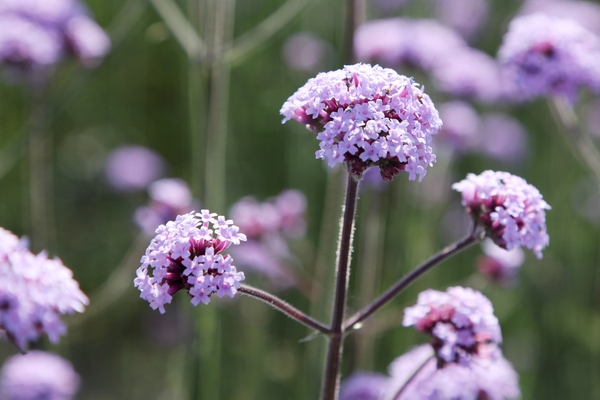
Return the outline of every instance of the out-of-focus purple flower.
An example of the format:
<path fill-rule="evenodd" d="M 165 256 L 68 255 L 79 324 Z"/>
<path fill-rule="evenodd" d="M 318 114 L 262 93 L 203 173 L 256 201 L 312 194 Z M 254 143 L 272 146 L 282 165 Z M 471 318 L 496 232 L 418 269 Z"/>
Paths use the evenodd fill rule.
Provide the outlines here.
<path fill-rule="evenodd" d="M 154 151 L 142 146 L 132 145 L 126 145 L 113 150 L 106 158 L 105 165 L 105 177 L 108 184 L 118 191 L 130 192 L 145 189 L 152 182 L 156 181 L 163 174 L 164 168 L 164 162 L 161 156 Z"/>
<path fill-rule="evenodd" d="M 78 389 L 80 379 L 70 362 L 56 355 L 41 351 L 35 350 L 23 355 L 16 355 L 8 359 L 4 364 L 0 372 L 0 398 L 4 400 L 72 400 Z"/>
<path fill-rule="evenodd" d="M 523 161 L 528 151 L 527 135 L 525 130 L 519 121 L 510 115 L 499 113 L 488 113 L 481 116 L 481 137 L 479 149 L 485 155 L 496 160 L 508 163 L 517 163 Z"/>
<path fill-rule="evenodd" d="M 314 34 L 309 32 L 299 32 L 287 39 L 283 49 L 283 59 L 290 68 L 297 71 L 313 73 L 323 69 L 324 65 L 327 60 L 327 56 L 332 50 L 331 45 L 326 42 Z"/>
<path fill-rule="evenodd" d="M 503 248 L 509 250 L 519 246 L 524 246 L 532 250 L 538 258 L 542 258 L 542 251 L 549 243 L 545 220 L 545 210 L 552 209 L 543 199 L 538 190 L 521 178 L 506 172 L 496 172 L 488 170 L 479 175 L 468 174 L 466 179 L 454 184 L 452 188 L 462 193 L 462 203 L 476 224 L 484 228 L 488 238 L 492 239 L 494 243 Z"/>
<path fill-rule="evenodd" d="M 508 286 L 514 284 L 519 268 L 523 263 L 525 259 L 524 251 L 519 247 L 508 250 L 503 249 L 496 245 L 491 241 L 487 240 L 482 245 L 485 255 L 478 258 L 477 263 L 478 270 L 493 281 L 501 285 Z"/>
<path fill-rule="evenodd" d="M 486 21 L 488 16 L 489 6 L 487 0 L 433 0 L 434 6 L 434 12 L 437 18 L 447 25 L 454 29 L 467 39 L 472 38 L 475 34 L 479 32 L 481 28 Z"/>
<path fill-rule="evenodd" d="M 405 309 L 403 321 L 404 326 L 415 326 L 416 329 L 433 337 L 433 346 L 438 359 L 438 364 L 455 363 L 470 365 L 475 358 L 487 359 L 495 357 L 502 339 L 498 320 L 494 315 L 491 302 L 479 292 L 469 288 L 457 287 L 449 287 L 446 292 L 442 292 L 430 289 L 420 293 L 416 305 Z"/>
<path fill-rule="evenodd" d="M 306 198 L 299 190 L 287 190 L 282 192 L 277 196 L 261 203 L 251 196 L 243 198 L 232 206 L 229 214 L 247 235 L 248 241 L 230 250 L 239 266 L 250 269 L 265 275 L 278 287 L 285 288 L 298 283 L 296 275 L 288 264 L 291 255 L 284 237 L 299 238 L 304 235 L 306 228 L 305 214 L 306 210 Z"/>
<path fill-rule="evenodd" d="M 430 145 L 432 136 L 440 129 L 442 123 L 432 101 L 412 79 L 399 75 L 393 70 L 366 64 L 354 64 L 339 70 L 319 74 L 310 80 L 284 103 L 280 111 L 284 117 L 283 122 L 294 119 L 306 125 L 310 129 L 318 133 L 317 137 L 320 141 L 320 150 L 316 152 L 317 158 L 326 159 L 331 168 L 339 163 L 347 163 L 351 174 L 359 179 L 369 166 L 379 166 L 383 179 L 390 180 L 402 170 L 408 172 L 410 181 L 419 176 L 419 182 L 425 176 L 427 167 L 436 161 Z"/>
<path fill-rule="evenodd" d="M 435 65 L 432 72 L 435 84 L 439 89 L 452 95 L 468 99 L 472 99 L 487 103 L 495 101 L 503 97 L 504 91 L 500 69 L 498 64 L 495 59 L 480 51 L 469 48 L 465 48 L 461 51 L 456 51 L 442 62 Z"/>
<path fill-rule="evenodd" d="M 30 252 L 25 241 L 0 227 L 0 330 L 4 331 L 11 342 L 15 344 L 20 350 L 24 350 L 29 342 L 37 340 L 45 332 L 52 343 L 57 343 L 60 336 L 66 332 L 66 328 L 60 318 L 61 314 L 70 314 L 83 311 L 89 300 L 80 289 L 78 283 L 73 279 L 72 272 L 57 258 L 49 259 L 44 251 L 35 256 Z"/>
<path fill-rule="evenodd" d="M 539 13 L 554 17 L 572 19 L 580 23 L 582 26 L 600 36 L 600 6 L 596 3 L 588 1 L 560 0 L 526 0 L 519 12 L 520 15 L 525 15 Z"/>
<path fill-rule="evenodd" d="M 562 94 L 567 96 L 572 101 L 576 100 L 578 87 L 583 86 L 598 90 L 600 86 L 600 66 L 597 61 L 600 57 L 600 39 L 574 20 L 551 17 L 543 14 L 533 14 L 515 18 L 510 24 L 498 54 L 508 79 L 515 83 L 517 89 L 513 96 L 518 100 L 525 100 L 537 97 Z"/>
<path fill-rule="evenodd" d="M 357 28 L 354 38 L 356 56 L 359 60 L 368 61 L 379 61 L 394 65 L 406 63 L 428 71 L 444 62 L 456 53 L 467 48 L 466 43 L 458 33 L 436 21 L 425 19 L 414 20 L 398 18 L 370 21 Z"/>
<path fill-rule="evenodd" d="M 361 372 L 355 372 L 341 383 L 340 390 L 339 400 L 381 400 L 384 393 L 391 379 L 387 376 L 379 373 Z"/>
<path fill-rule="evenodd" d="M 140 297 L 148 301 L 152 309 L 158 309 L 161 313 L 165 312 L 164 306 L 171 302 L 173 294 L 184 288 L 191 298 L 191 303 L 195 306 L 200 303 L 209 304 L 211 295 L 234 297 L 240 281 L 244 280 L 244 272 L 237 272 L 236 267 L 232 265 L 233 260 L 231 256 L 221 254 L 232 244 L 237 245 L 242 241 L 246 241 L 246 237 L 233 222 L 207 210 L 201 210 L 200 214 L 192 212 L 177 216 L 176 220 L 160 226 L 156 230 L 157 234 L 150 244 L 141 260 L 142 265 L 138 269 L 134 284 L 141 292 Z"/>
<path fill-rule="evenodd" d="M 0 0 L 0 62 L 14 66 L 19 66 L 26 70 L 31 68 L 48 66 L 56 63 L 67 54 L 71 54 L 78 58 L 85 66 L 93 66 L 110 50 L 110 40 L 104 31 L 89 17 L 86 8 L 76 0 Z"/>
<path fill-rule="evenodd" d="M 501 400 L 516 399 L 520 397 L 520 390 L 518 382 L 518 376 L 509 362 L 498 352 L 496 359 L 476 360 L 467 366 L 455 363 L 446 363 L 440 368 L 428 344 L 417 347 L 393 361 L 389 368 L 391 378 L 387 390 L 382 398 L 394 400 Z"/>
<path fill-rule="evenodd" d="M 438 139 L 443 142 L 450 145 L 450 147 L 459 152 L 464 152 L 472 149 L 478 146 L 480 129 L 480 120 L 478 114 L 470 104 L 462 101 L 453 101 L 442 104 L 439 108 L 440 116 L 444 124 L 438 135 Z"/>
<path fill-rule="evenodd" d="M 198 205 L 194 200 L 188 186 L 183 180 L 179 179 L 168 178 L 156 181 L 148 186 L 148 191 L 151 200 L 149 205 L 140 207 L 136 210 L 134 219 L 138 226 L 145 231 L 150 233 L 155 231 L 158 226 L 176 218 L 177 215 L 188 213 Z"/>

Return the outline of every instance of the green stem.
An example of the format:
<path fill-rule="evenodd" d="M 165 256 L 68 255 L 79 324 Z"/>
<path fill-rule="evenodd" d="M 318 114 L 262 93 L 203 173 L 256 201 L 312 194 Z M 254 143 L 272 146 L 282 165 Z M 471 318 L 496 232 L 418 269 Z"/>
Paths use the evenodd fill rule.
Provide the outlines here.
<path fill-rule="evenodd" d="M 343 341 L 343 324 L 346 305 L 348 280 L 350 271 L 349 267 L 350 263 L 356 206 L 358 194 L 358 181 L 348 172 L 345 204 L 340 234 L 336 275 L 336 281 L 331 328 L 331 336 L 329 341 L 321 395 L 321 400 L 333 400 L 337 399 L 342 355 Z"/>

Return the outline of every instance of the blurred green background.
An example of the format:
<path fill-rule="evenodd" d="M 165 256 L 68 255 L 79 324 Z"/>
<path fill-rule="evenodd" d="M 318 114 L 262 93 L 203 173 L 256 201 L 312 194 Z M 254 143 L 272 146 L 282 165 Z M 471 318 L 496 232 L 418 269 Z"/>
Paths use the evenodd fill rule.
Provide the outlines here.
<path fill-rule="evenodd" d="M 226 123 L 226 159 L 207 182 L 206 151 L 210 79 L 216 74 L 209 67 L 190 61 L 153 6 L 144 0 L 87 0 L 88 6 L 113 40 L 113 49 L 99 67 L 85 70 L 72 61 L 56 68 L 49 90 L 47 130 L 52 134 L 53 224 L 56 237 L 48 250 L 69 266 L 94 305 L 95 295 L 118 265 L 127 265 L 115 288 L 103 293 L 105 304 L 89 315 L 64 318 L 71 326 L 57 347 L 44 341 L 33 345 L 69 358 L 83 378 L 78 400 L 133 399 L 315 399 L 319 389 L 326 340 L 319 338 L 300 343 L 310 332 L 286 317 L 251 298 L 216 299 L 208 306 L 193 307 L 181 292 L 162 316 L 148 306 L 132 283 L 139 260 L 150 238 L 141 238 L 132 216 L 136 208 L 149 202 L 147 192 L 119 193 L 106 184 L 102 168 L 107 153 L 126 143 L 146 146 L 161 154 L 168 166 L 165 176 L 183 178 L 203 205 L 222 215 L 240 197 L 251 194 L 262 200 L 290 187 L 304 191 L 308 200 L 308 231 L 306 239 L 291 243 L 305 270 L 322 284 L 323 292 L 311 301 L 293 288 L 278 293 L 281 297 L 326 322 L 330 316 L 328 304 L 344 178 L 341 171 L 332 171 L 313 156 L 319 142 L 297 122 L 282 125 L 279 110 L 284 101 L 314 73 L 293 71 L 283 61 L 282 50 L 287 39 L 297 32 L 310 31 L 331 45 L 324 71 L 342 67 L 346 2 L 341 0 L 290 1 L 303 8 L 279 30 L 231 66 L 230 82 L 223 89 L 229 111 L 220 114 Z M 418 293 L 427 288 L 442 290 L 451 285 L 471 285 L 491 298 L 503 329 L 504 353 L 518 371 L 524 399 L 600 399 L 600 327 L 599 224 L 582 217 L 576 208 L 584 206 L 576 191 L 589 178 L 566 145 L 543 100 L 501 110 L 515 116 L 527 129 L 529 148 L 525 162 L 506 164 L 473 153 L 446 160 L 443 153 L 422 183 L 408 181 L 403 173 L 382 192 L 363 191 L 359 202 L 349 306 L 355 310 L 435 252 L 468 232 L 461 223 L 446 224 L 448 211 L 460 212 L 460 195 L 450 190 L 451 183 L 485 169 L 508 170 L 536 186 L 553 209 L 546 214 L 551 241 L 541 261 L 528 252 L 516 287 L 502 288 L 476 274 L 475 261 L 482 251 L 478 245 L 439 266 L 407 290 L 346 340 L 343 369 L 344 377 L 358 369 L 385 372 L 390 362 L 415 344 L 426 342 L 426 337 L 401 326 L 402 308 L 414 304 Z M 20 236 L 30 234 L 28 155 L 24 143 L 31 108 L 21 85 L 0 83 L 0 225 Z M 473 45 L 495 56 L 507 24 L 522 2 L 514 0 L 490 0 L 490 20 Z M 235 1 L 233 37 L 237 38 L 256 27 L 284 3 L 273 0 Z M 201 34 L 214 21 L 210 11 L 219 1 L 178 0 L 179 7 Z M 364 20 L 394 15 L 423 17 L 429 14 L 427 3 L 418 0 L 397 11 L 383 13 L 368 2 Z M 424 74 L 415 75 L 437 105 L 449 98 L 437 92 Z M 0 361 L 17 352 L 7 342 L 0 342 Z M 248 284 L 269 288 L 267 279 L 248 273 Z M 431 178 L 442 192 L 441 200 L 430 201 Z M 374 294 L 360 285 L 369 276 L 374 282 Z M 577 110 L 584 110 L 592 98 L 584 93 Z M 494 106 L 478 106 L 480 110 L 493 111 Z M 119 292 L 118 283 L 127 289 L 114 299 Z M 34 252 L 42 249 L 32 242 Z"/>

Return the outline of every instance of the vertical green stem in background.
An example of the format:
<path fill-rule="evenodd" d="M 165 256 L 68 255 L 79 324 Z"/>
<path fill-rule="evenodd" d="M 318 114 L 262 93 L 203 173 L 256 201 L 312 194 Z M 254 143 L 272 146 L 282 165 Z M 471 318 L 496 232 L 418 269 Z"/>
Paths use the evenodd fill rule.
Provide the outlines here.
<path fill-rule="evenodd" d="M 383 193 L 379 191 L 372 191 L 369 196 L 363 203 L 364 226 L 361 236 L 361 260 L 360 264 L 361 268 L 358 272 L 358 297 L 361 303 L 361 306 L 371 301 L 375 296 L 375 290 L 380 284 L 383 249 L 383 240 L 385 224 L 383 206 Z M 368 370 L 373 370 L 374 346 L 374 339 L 373 335 L 363 334 L 359 331 L 355 339 L 355 369 Z"/>
<path fill-rule="evenodd" d="M 225 208 L 226 186 L 226 156 L 227 130 L 230 76 L 230 63 L 224 59 L 224 55 L 231 43 L 233 35 L 235 0 L 209 0 L 208 3 L 214 11 L 214 29 L 207 33 L 207 40 L 209 44 L 210 70 L 210 88 L 207 132 L 206 139 L 205 200 L 207 207 L 216 212 L 223 213 Z"/>
<path fill-rule="evenodd" d="M 43 249 L 55 250 L 55 243 L 53 195 L 52 138 L 46 125 L 47 119 L 46 90 L 45 84 L 31 86 L 31 131 L 29 137 L 29 219 L 32 250 L 37 252 Z"/>
<path fill-rule="evenodd" d="M 598 184 L 600 185 L 600 153 L 590 137 L 583 132 L 579 125 L 578 119 L 569 100 L 564 96 L 554 96 L 549 102 L 549 106 L 552 114 L 558 126 L 560 126 L 566 135 L 568 144 L 571 149 L 584 168 L 587 168 L 592 174 Z"/>
<path fill-rule="evenodd" d="M 358 182 L 349 172 L 347 181 L 346 196 L 339 241 L 335 291 L 331 330 L 332 331 L 328 346 L 325 370 L 323 379 L 321 397 L 322 400 L 333 400 L 337 399 L 342 355 L 343 339 L 343 326 L 347 295 L 347 291 L 350 269 L 349 269 L 353 235 L 355 214 L 358 191 Z"/>

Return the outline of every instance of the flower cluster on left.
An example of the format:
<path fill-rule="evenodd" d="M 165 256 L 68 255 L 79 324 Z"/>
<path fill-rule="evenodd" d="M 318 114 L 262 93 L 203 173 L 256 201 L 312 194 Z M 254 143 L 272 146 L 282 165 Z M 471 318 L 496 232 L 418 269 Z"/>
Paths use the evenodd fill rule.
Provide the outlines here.
<path fill-rule="evenodd" d="M 76 312 L 83 312 L 88 299 L 72 276 L 72 271 L 62 264 L 58 258 L 49 259 L 44 251 L 36 255 L 29 251 L 26 242 L 5 229 L 0 228 L 0 330 L 4 331 L 9 339 L 22 351 L 26 350 L 28 342 L 37 340 L 43 333 L 47 334 L 51 342 L 56 343 L 61 335 L 66 332 L 66 328 L 60 318 L 60 314 L 72 314 Z"/>
<path fill-rule="evenodd" d="M 220 254 L 232 244 L 238 245 L 241 241 L 245 241 L 246 237 L 232 221 L 207 210 L 201 210 L 200 214 L 193 212 L 177 216 L 176 220 L 160 226 L 156 230 L 156 235 L 150 244 L 141 260 L 142 265 L 138 269 L 134 284 L 141 292 L 140 297 L 148 301 L 153 309 L 158 309 L 161 313 L 165 312 L 164 305 L 170 303 L 174 294 L 183 288 L 187 291 L 193 305 L 197 305 L 201 302 L 207 305 L 210 301 L 210 296 L 215 293 L 220 297 L 227 295 L 233 298 L 244 276 L 243 272 L 237 272 L 236 267 L 232 265 L 233 260 L 232 256 Z"/>

